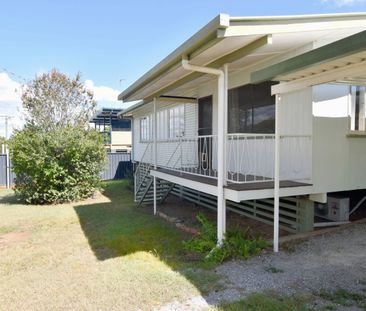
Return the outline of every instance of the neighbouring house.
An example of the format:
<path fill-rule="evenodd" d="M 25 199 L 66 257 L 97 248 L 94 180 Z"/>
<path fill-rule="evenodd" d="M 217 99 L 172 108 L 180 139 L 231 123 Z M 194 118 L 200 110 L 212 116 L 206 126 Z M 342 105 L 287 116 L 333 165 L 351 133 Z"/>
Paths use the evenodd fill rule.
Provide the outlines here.
<path fill-rule="evenodd" d="M 226 227 L 226 209 L 274 225 L 274 250 L 278 251 L 279 228 L 292 232 L 311 231 L 314 226 L 314 208 L 330 200 L 329 193 L 366 189 L 366 124 L 365 120 L 366 64 L 366 13 L 260 17 L 233 17 L 223 14 L 219 15 L 119 95 L 124 102 L 140 100 L 141 101 L 120 113 L 122 117 L 132 118 L 133 143 L 132 158 L 136 164 L 135 177 L 135 200 L 140 203 L 154 203 L 154 211 L 170 192 L 205 206 L 217 209 L 217 228 L 218 244 L 224 239 Z M 331 212 L 340 213 L 340 205 Z"/>
<path fill-rule="evenodd" d="M 103 136 L 105 141 L 105 146 L 108 152 L 131 152 L 132 135 L 131 134 L 131 120 L 127 119 L 121 119 L 117 117 L 118 113 L 124 112 L 122 109 L 102 108 L 93 115 L 89 122 L 93 124 L 96 130 L 100 132 Z"/>

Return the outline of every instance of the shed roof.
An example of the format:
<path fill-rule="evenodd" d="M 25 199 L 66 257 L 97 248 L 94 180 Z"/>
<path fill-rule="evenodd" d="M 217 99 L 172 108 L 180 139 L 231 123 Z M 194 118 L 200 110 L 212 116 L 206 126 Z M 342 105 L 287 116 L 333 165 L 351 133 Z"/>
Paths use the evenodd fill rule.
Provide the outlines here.
<path fill-rule="evenodd" d="M 111 120 L 115 120 L 118 119 L 118 114 L 120 114 L 123 110 L 124 109 L 106 108 L 102 108 L 102 109 L 97 111 L 92 117 L 89 122 L 92 123 L 100 124 L 104 124 L 109 125 Z"/>

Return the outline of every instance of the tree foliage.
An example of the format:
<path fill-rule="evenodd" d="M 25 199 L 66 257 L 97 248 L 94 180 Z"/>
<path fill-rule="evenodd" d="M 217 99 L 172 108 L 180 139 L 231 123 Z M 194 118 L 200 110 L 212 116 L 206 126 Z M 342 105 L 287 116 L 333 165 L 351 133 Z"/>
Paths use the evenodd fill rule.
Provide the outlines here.
<path fill-rule="evenodd" d="M 0 137 L 0 147 L 1 145 L 6 143 L 6 141 L 5 137 L 1 136 Z"/>
<path fill-rule="evenodd" d="M 47 132 L 41 131 L 36 127 L 29 125 L 22 130 L 17 132 L 11 140 L 11 154 L 13 165 L 13 170 L 16 174 L 16 184 L 15 191 L 22 196 L 27 202 L 39 204 L 52 203 L 59 203 L 83 199 L 91 196 L 99 186 L 100 180 L 99 175 L 104 166 L 106 155 L 101 135 L 92 129 L 85 129 L 81 127 L 66 127 L 53 130 Z"/>
<path fill-rule="evenodd" d="M 25 86 L 22 96 L 23 107 L 26 112 L 26 122 L 33 125 L 41 127 L 45 130 L 51 130 L 57 128 L 61 128 L 69 126 L 87 125 L 90 118 L 93 113 L 96 106 L 92 93 L 86 89 L 79 73 L 73 79 L 53 68 L 49 73 L 45 73 L 39 76 Z"/>
<path fill-rule="evenodd" d="M 26 124 L 24 129 L 15 132 L 10 141 L 10 149 L 13 166 L 13 170 L 16 174 L 15 191 L 22 196 L 27 202 L 36 204 L 57 203 L 78 200 L 91 196 L 99 186 L 100 180 L 100 173 L 104 167 L 106 159 L 106 154 L 102 137 L 99 133 L 87 126 L 89 118 L 94 111 L 95 103 L 92 94 L 85 89 L 79 75 L 72 79 L 53 69 L 51 72 L 41 75 L 24 87 L 24 93 L 22 97 L 23 105 L 26 111 Z"/>

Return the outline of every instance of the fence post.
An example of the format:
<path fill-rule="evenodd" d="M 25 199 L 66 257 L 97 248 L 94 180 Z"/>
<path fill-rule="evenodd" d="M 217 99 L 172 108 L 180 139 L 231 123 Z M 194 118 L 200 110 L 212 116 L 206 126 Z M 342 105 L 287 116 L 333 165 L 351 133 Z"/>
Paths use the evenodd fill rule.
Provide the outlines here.
<path fill-rule="evenodd" d="M 6 145 L 5 149 L 6 153 L 6 188 L 9 189 L 10 189 L 10 183 L 11 185 L 10 176 L 10 164 L 9 149 L 7 145 Z"/>

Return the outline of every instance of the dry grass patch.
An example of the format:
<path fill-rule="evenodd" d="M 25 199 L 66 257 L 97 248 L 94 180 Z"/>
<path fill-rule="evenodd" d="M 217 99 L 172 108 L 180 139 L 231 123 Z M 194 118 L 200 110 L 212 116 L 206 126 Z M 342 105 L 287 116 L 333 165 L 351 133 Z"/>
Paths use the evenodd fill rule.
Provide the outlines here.
<path fill-rule="evenodd" d="M 187 237 L 164 221 L 136 208 L 133 203 L 131 193 L 127 190 L 126 182 L 111 182 L 106 184 L 106 189 L 103 196 L 87 202 L 52 206 L 35 206 L 21 204 L 10 191 L 0 190 L 0 235 L 26 233 L 28 237 L 7 244 L 0 248 L 0 307 L 9 310 L 148 310 L 176 299 L 183 300 L 211 289 L 219 281 L 211 271 L 206 271 L 203 278 L 198 278 L 189 271 L 196 268 L 194 263 L 188 261 L 189 256 L 182 249 L 182 240 Z"/>

